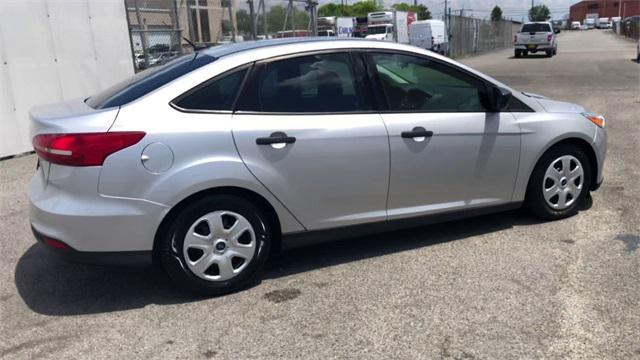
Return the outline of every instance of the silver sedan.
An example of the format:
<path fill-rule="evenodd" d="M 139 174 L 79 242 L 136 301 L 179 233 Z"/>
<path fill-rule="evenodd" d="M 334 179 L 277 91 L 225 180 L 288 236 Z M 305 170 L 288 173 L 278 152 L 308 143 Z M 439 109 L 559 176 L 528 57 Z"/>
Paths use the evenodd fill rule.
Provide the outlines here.
<path fill-rule="evenodd" d="M 32 227 L 36 238 L 61 257 L 96 263 L 151 260 L 179 285 L 191 291 L 217 295 L 240 289 L 256 282 L 269 255 L 279 252 L 283 244 L 299 244 L 309 239 L 345 237 L 526 206 L 537 217 L 554 220 L 576 214 L 582 201 L 601 184 L 606 148 L 605 118 L 576 105 L 518 91 L 466 66 L 426 50 L 387 42 L 303 38 L 235 44 L 200 50 L 141 73 L 98 94 L 66 103 L 34 108 L 31 112 L 33 144 L 40 160 L 29 189 Z"/>

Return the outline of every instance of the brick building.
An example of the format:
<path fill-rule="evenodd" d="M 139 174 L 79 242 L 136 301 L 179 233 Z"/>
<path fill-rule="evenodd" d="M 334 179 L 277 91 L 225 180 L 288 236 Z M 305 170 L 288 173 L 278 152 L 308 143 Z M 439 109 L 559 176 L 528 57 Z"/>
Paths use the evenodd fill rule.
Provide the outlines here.
<path fill-rule="evenodd" d="M 600 17 L 619 17 L 624 18 L 636 15 L 640 15 L 640 1 L 636 0 L 585 0 L 570 6 L 570 21 L 578 21 L 582 22 L 585 18 L 587 14 L 594 13 L 598 13 Z"/>

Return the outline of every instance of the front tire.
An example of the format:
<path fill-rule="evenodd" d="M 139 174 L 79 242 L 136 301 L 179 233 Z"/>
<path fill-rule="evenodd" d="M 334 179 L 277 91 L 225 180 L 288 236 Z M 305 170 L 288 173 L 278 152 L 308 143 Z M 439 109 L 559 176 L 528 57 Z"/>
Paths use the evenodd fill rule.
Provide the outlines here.
<path fill-rule="evenodd" d="M 262 271 L 269 253 L 271 241 L 270 229 L 267 219 L 260 209 L 244 198 L 230 195 L 210 195 L 186 206 L 174 219 L 167 232 L 160 237 L 157 245 L 158 257 L 162 266 L 174 283 L 190 292 L 208 295 L 220 295 L 240 290 L 260 280 Z"/>
<path fill-rule="evenodd" d="M 529 181 L 525 202 L 525 206 L 537 217 L 547 220 L 556 220 L 568 217 L 576 214 L 580 205 L 588 195 L 591 184 L 591 169 L 588 157 L 580 148 L 569 144 L 564 144 L 549 149 L 542 157 L 534 169 Z"/>

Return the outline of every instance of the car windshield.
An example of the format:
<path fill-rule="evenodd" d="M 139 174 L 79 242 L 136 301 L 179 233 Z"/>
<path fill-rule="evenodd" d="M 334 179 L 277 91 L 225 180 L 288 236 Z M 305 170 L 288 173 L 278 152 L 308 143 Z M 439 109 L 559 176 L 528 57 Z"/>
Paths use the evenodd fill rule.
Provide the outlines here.
<path fill-rule="evenodd" d="M 387 27 L 385 26 L 371 26 L 373 27 L 369 27 L 367 31 L 367 35 L 378 34 L 384 34 L 388 31 L 386 31 Z"/>
<path fill-rule="evenodd" d="M 531 24 L 527 24 L 523 25 L 521 32 L 551 32 L 551 28 L 550 28 L 549 24 L 541 23 L 529 23 Z"/>
<path fill-rule="evenodd" d="M 121 106 L 139 98 L 187 73 L 216 60 L 213 56 L 197 52 L 180 56 L 162 65 L 141 72 L 85 100 L 86 104 L 95 109 L 100 109 L 112 107 Z"/>

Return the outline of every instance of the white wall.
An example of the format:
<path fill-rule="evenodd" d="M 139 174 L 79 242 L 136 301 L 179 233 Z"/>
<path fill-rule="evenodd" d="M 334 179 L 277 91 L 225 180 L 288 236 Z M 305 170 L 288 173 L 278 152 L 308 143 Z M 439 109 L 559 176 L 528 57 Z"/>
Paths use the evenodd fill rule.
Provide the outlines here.
<path fill-rule="evenodd" d="M 134 74 L 125 10 L 124 0 L 0 0 L 0 158 L 32 150 L 29 135 L 29 109 L 34 105 L 58 102 L 93 94 Z"/>

